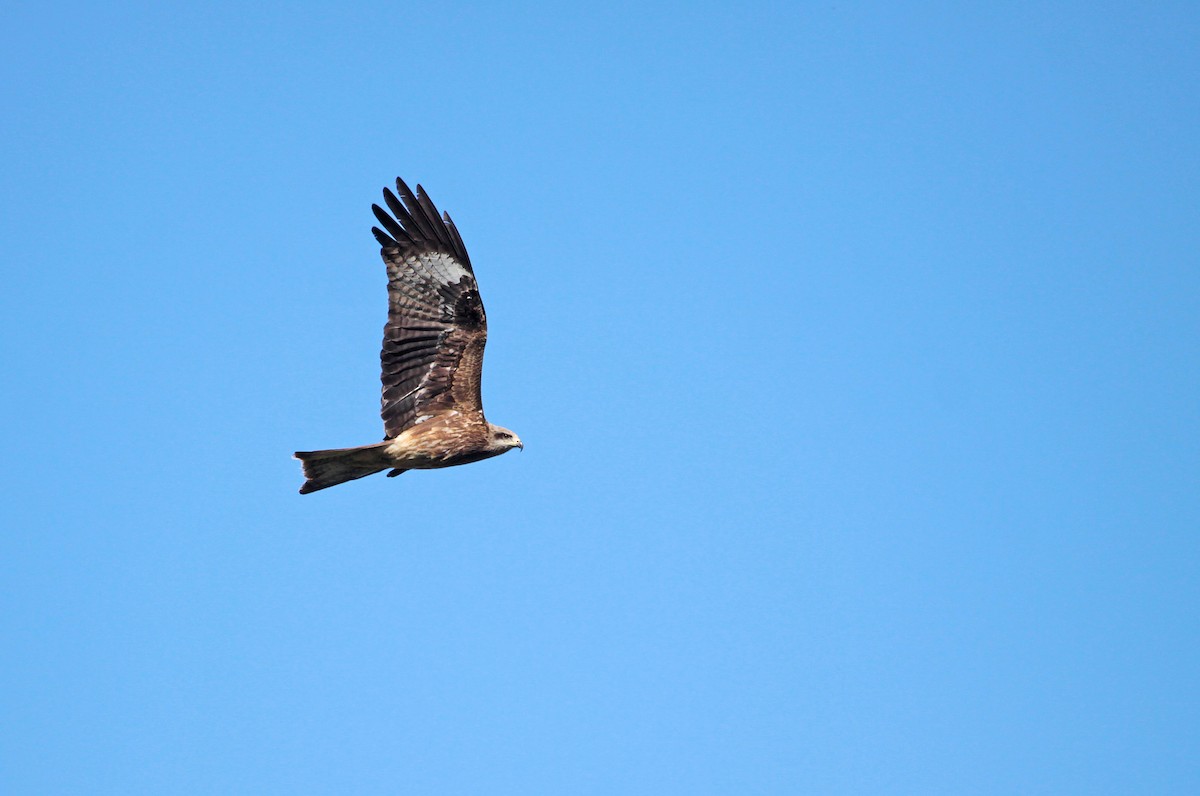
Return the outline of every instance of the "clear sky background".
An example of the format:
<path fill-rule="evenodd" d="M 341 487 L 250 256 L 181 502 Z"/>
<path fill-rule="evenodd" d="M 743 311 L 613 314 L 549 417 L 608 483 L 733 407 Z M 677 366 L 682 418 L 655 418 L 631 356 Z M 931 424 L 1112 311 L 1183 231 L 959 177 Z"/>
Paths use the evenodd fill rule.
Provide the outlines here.
<path fill-rule="evenodd" d="M 1200 793 L 1200 254 L 1200 9 L 1193 3 L 267 4 L 8 3 L 0 13 L 4 496 L 0 504 L 0 791 L 9 794 L 1011 794 Z M 386 288 L 368 206 L 400 174 L 454 215 L 475 264 L 491 323 L 483 392 L 489 419 L 519 432 L 527 450 L 468 467 L 363 480 L 303 498 L 293 451 L 380 440 L 378 362 Z"/>

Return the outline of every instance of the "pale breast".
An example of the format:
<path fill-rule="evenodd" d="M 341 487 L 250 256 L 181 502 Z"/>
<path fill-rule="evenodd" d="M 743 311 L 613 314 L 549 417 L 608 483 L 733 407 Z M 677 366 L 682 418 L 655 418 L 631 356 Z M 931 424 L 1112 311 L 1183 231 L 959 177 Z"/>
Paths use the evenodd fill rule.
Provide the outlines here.
<path fill-rule="evenodd" d="M 431 469 L 468 463 L 495 455 L 488 447 L 489 433 L 487 424 L 481 412 L 461 412 L 452 410 L 410 427 L 393 439 L 387 449 L 395 467 L 406 469 Z"/>

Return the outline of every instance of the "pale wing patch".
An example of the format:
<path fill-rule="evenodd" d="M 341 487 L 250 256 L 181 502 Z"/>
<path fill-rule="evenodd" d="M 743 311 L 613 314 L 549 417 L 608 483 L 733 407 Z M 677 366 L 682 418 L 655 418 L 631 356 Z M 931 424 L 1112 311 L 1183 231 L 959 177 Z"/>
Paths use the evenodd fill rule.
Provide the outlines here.
<path fill-rule="evenodd" d="M 431 280 L 443 286 L 457 285 L 464 277 L 472 278 L 469 272 L 450 255 L 438 252 L 433 252 L 407 257 L 402 261 L 389 263 L 389 279 L 395 292 L 393 303 L 406 297 L 419 306 L 428 303 L 428 295 L 419 289 L 421 285 Z"/>
<path fill-rule="evenodd" d="M 449 254 L 438 252 L 420 254 L 419 259 L 428 274 L 443 285 L 449 285 L 458 284 L 463 277 L 468 276 L 468 271 Z"/>

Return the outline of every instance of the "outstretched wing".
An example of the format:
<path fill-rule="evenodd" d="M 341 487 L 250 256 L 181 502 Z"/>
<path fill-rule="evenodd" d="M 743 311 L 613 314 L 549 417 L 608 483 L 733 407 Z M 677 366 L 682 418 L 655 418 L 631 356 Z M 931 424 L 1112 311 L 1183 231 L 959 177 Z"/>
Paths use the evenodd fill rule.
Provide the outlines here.
<path fill-rule="evenodd" d="M 398 197 L 385 187 L 383 193 L 387 210 L 373 204 L 373 210 L 383 229 L 373 227 L 389 276 L 389 310 L 382 350 L 382 412 L 386 438 L 393 438 L 403 430 L 445 410 L 482 411 L 480 385 L 483 352 L 486 341 L 486 317 L 468 255 L 449 214 L 441 216 L 419 184 L 415 195 L 400 178 L 396 181 Z"/>

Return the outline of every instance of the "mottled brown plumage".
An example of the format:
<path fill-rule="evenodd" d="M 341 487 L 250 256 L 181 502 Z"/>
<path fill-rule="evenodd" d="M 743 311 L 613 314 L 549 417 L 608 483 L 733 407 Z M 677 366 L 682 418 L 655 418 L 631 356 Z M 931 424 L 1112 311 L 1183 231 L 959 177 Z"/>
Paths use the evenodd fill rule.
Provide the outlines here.
<path fill-rule="evenodd" d="M 395 195 L 385 187 L 383 194 L 387 210 L 373 204 L 372 209 L 381 226 L 372 228 L 388 271 L 389 310 L 381 355 L 383 392 L 381 410 L 386 438 L 380 443 L 355 448 L 295 453 L 303 463 L 306 481 L 299 492 L 311 492 L 388 469 L 390 477 L 411 469 L 430 469 L 464 464 L 495 456 L 522 445 L 514 433 L 485 421 L 479 385 L 488 324 L 470 260 L 449 214 L 440 215 L 419 184 L 415 194 L 398 177 Z"/>

